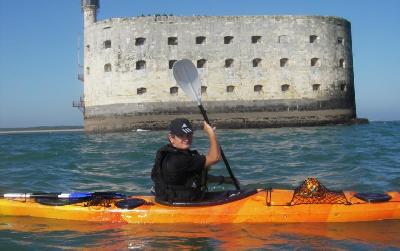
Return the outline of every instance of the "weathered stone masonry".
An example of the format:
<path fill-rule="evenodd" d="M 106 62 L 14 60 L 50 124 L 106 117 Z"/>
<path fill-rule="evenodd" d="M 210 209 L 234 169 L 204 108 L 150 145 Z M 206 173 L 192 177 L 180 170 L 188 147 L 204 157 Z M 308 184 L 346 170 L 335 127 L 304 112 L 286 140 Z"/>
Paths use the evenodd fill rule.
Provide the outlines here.
<path fill-rule="evenodd" d="M 188 58 L 197 66 L 202 82 L 202 100 L 211 120 L 219 127 L 232 128 L 317 125 L 349 122 L 356 117 L 350 23 L 345 19 L 334 17 L 310 16 L 199 16 L 188 17 L 168 16 L 152 16 L 96 20 L 96 11 L 99 6 L 96 0 L 82 0 L 84 18 L 84 73 L 85 131 L 116 131 L 136 129 L 163 129 L 173 117 L 184 116 L 194 120 L 202 120 L 195 103 L 190 101 L 176 84 L 172 74 L 172 65 L 176 60 Z"/>

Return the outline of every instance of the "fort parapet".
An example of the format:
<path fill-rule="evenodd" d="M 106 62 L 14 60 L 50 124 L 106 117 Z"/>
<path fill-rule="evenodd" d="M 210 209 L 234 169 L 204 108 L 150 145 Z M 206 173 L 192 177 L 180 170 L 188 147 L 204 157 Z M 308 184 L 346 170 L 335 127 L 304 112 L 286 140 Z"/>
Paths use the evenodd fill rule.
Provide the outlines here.
<path fill-rule="evenodd" d="M 84 126 L 86 131 L 122 131 L 136 129 L 163 129 L 173 117 L 185 117 L 200 122 L 201 116 L 195 103 L 191 102 L 176 84 L 172 72 L 173 62 L 185 58 L 190 59 L 197 66 L 202 83 L 202 100 L 212 122 L 219 128 L 243 128 L 317 125 L 347 123 L 356 118 L 352 53 L 351 28 L 350 22 L 342 18 L 317 16 L 148 16 L 125 18 L 115 18 L 98 21 L 95 16 L 100 3 L 96 0 L 82 0 L 82 8 L 84 15 L 84 63 L 83 67 L 84 95 Z"/>

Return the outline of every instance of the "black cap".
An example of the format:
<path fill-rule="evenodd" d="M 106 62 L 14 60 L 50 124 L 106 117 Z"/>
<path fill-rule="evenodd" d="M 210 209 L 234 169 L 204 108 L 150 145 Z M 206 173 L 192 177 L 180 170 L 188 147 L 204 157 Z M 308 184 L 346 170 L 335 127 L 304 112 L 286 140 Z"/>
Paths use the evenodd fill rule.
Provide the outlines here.
<path fill-rule="evenodd" d="M 191 123 L 186 119 L 182 118 L 178 118 L 171 121 L 169 129 L 170 129 L 170 133 L 174 135 L 181 136 L 192 134 L 193 134 L 193 129 Z"/>

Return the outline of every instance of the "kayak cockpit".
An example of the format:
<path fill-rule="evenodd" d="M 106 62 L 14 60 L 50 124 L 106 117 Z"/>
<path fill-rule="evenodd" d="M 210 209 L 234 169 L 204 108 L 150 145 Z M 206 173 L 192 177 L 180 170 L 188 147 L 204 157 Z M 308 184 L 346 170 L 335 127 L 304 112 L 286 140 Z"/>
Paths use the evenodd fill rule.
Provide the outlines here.
<path fill-rule="evenodd" d="M 159 204 L 167 206 L 180 207 L 197 207 L 221 205 L 243 199 L 257 193 L 257 189 L 252 189 L 250 190 L 234 190 L 224 191 L 210 192 L 206 192 L 202 200 L 201 201 L 187 202 L 175 202 L 163 201 L 157 198 L 154 200 Z"/>

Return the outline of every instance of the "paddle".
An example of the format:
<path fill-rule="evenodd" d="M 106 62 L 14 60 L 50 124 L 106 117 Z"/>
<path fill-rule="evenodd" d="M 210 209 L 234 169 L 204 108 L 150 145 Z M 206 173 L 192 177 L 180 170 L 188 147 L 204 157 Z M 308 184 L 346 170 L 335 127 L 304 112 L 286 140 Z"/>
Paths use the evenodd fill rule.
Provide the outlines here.
<path fill-rule="evenodd" d="M 7 198 L 20 198 L 24 199 L 31 198 L 55 199 L 89 199 L 93 198 L 100 199 L 123 198 L 127 197 L 125 195 L 113 192 L 96 192 L 92 193 L 88 192 L 73 192 L 71 193 L 11 193 L 1 194 L 0 197 Z"/>
<path fill-rule="evenodd" d="M 182 89 L 189 97 L 192 101 L 196 102 L 202 114 L 205 121 L 209 124 L 210 123 L 205 110 L 201 102 L 201 83 L 199 79 L 197 69 L 191 61 L 187 59 L 183 59 L 174 63 L 173 68 L 173 74 L 175 79 L 178 84 Z M 231 169 L 227 159 L 222 149 L 221 145 L 219 145 L 222 158 L 228 171 L 231 178 L 237 190 L 240 190 L 240 187 Z"/>

